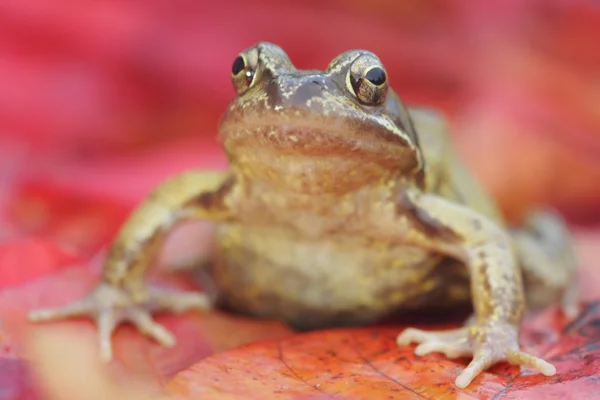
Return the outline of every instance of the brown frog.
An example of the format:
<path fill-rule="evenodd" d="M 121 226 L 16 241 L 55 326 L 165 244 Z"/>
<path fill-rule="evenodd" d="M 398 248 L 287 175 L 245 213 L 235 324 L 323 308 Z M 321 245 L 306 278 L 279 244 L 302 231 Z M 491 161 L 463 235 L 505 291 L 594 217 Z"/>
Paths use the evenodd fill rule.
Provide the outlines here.
<path fill-rule="evenodd" d="M 348 51 L 335 58 L 325 71 L 297 70 L 282 49 L 270 43 L 260 43 L 238 55 L 230 72 L 237 95 L 221 119 L 219 138 L 231 165 L 227 171 L 187 171 L 164 182 L 134 211 L 113 242 L 99 284 L 88 296 L 66 307 L 33 311 L 29 317 L 36 321 L 84 315 L 94 318 L 98 326 L 102 359 L 111 360 L 111 333 L 121 322 L 129 322 L 167 347 L 175 344 L 174 336 L 152 319 L 151 312 L 161 310 L 208 309 L 215 304 L 260 317 L 279 318 L 301 328 L 367 324 L 399 311 L 450 308 L 472 301 L 474 313 L 462 329 L 434 332 L 408 328 L 397 337 L 400 346 L 417 341 L 416 355 L 439 351 L 450 357 L 473 355 L 472 361 L 456 380 L 456 386 L 465 387 L 488 366 L 500 361 L 532 367 L 547 375 L 556 374 L 553 365 L 521 350 L 517 341 L 525 305 L 540 307 L 558 301 L 570 317 L 577 312 L 576 265 L 567 229 L 560 218 L 547 210 L 533 213 L 523 228 L 507 228 L 495 204 L 462 165 L 449 140 L 443 120 L 432 110 L 405 107 L 389 85 L 388 74 L 376 54 L 361 50 Z M 201 293 L 183 293 L 147 285 L 144 278 L 166 236 L 179 221 L 201 218 L 216 223 L 216 247 L 207 270 L 219 291 L 216 301 Z"/>

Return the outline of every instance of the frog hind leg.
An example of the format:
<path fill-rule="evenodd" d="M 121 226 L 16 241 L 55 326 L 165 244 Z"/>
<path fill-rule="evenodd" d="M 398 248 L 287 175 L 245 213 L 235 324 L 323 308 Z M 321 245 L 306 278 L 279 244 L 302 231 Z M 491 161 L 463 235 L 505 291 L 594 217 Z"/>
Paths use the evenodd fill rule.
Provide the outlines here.
<path fill-rule="evenodd" d="M 532 309 L 542 308 L 554 304 L 560 304 L 563 312 L 567 318 L 572 319 L 577 315 L 579 295 L 577 281 L 577 260 L 568 230 L 566 225 L 559 215 L 549 210 L 537 210 L 528 215 L 522 227 L 511 231 L 514 241 L 516 254 L 523 272 L 526 298 L 528 307 Z"/>

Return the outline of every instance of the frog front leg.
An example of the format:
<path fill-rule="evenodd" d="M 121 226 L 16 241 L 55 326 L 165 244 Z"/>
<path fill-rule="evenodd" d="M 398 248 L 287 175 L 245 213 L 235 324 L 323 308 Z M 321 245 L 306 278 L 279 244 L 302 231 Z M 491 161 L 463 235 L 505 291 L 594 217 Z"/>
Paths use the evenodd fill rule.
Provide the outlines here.
<path fill-rule="evenodd" d="M 152 319 L 151 312 L 161 310 L 179 312 L 190 309 L 206 309 L 211 305 L 206 294 L 185 292 L 147 286 L 144 279 L 164 240 L 175 224 L 183 220 L 196 219 L 223 221 L 233 217 L 226 200 L 232 188 L 232 178 L 225 172 L 199 172 L 191 171 L 173 177 L 157 187 L 132 214 L 122 227 L 111 246 L 103 269 L 101 281 L 87 296 L 67 306 L 51 309 L 41 309 L 30 312 L 30 321 L 45 321 L 77 316 L 91 316 L 98 327 L 101 358 L 108 362 L 112 357 L 111 334 L 120 323 L 129 322 L 135 325 L 139 331 L 153 338 L 165 346 L 173 346 L 176 340 L 171 333 Z"/>
<path fill-rule="evenodd" d="M 421 355 L 433 352 L 442 352 L 451 358 L 473 354 L 473 360 L 457 378 L 455 382 L 458 387 L 465 388 L 476 377 L 491 365 L 502 361 L 534 368 L 548 376 L 556 374 L 555 367 L 543 360 L 520 350 L 518 340 L 525 304 L 525 300 L 521 272 L 515 258 L 513 246 L 510 236 L 504 229 L 486 217 L 463 206 L 431 194 L 422 193 L 414 189 L 407 189 L 403 198 L 404 210 L 414 217 L 418 230 L 412 238 L 417 244 L 462 260 L 469 270 L 474 316 L 463 328 L 440 332 L 430 332 L 411 328 L 398 335 L 397 344 L 406 345 L 412 342 L 420 343 L 414 353 Z"/>

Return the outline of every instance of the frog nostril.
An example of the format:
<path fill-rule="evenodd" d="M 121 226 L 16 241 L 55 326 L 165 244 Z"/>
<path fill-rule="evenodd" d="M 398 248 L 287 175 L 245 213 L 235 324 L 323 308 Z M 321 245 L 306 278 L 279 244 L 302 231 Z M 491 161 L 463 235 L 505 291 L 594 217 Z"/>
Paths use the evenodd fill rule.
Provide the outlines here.
<path fill-rule="evenodd" d="M 313 83 L 319 86 L 322 86 L 322 82 L 316 80 L 312 80 L 312 84 Z"/>

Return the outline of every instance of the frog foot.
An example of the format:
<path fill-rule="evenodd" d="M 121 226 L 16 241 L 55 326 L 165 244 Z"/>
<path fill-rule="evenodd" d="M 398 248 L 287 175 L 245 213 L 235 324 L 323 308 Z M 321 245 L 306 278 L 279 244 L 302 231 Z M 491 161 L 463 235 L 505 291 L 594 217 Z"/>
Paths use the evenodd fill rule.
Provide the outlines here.
<path fill-rule="evenodd" d="M 580 312 L 579 299 L 579 283 L 575 280 L 568 284 L 563 293 L 560 303 L 560 308 L 562 312 L 565 317 L 569 322 L 573 320 L 578 316 Z"/>
<path fill-rule="evenodd" d="M 460 388 L 466 388 L 475 377 L 497 362 L 507 361 L 511 364 L 526 366 L 536 369 L 546 376 L 553 376 L 556 372 L 555 367 L 548 362 L 520 350 L 517 338 L 518 332 L 515 327 L 507 323 L 497 323 L 478 324 L 453 330 L 443 331 L 425 331 L 413 328 L 408 328 L 397 337 L 397 343 L 401 346 L 416 343 L 420 344 L 415 348 L 415 354 L 420 356 L 435 352 L 443 353 L 449 358 L 473 355 L 473 359 L 470 363 L 456 379 L 455 384 Z"/>
<path fill-rule="evenodd" d="M 100 356 L 103 361 L 108 362 L 112 359 L 112 353 L 111 336 L 118 325 L 125 322 L 131 323 L 142 333 L 152 338 L 165 347 L 173 347 L 177 340 L 166 328 L 152 320 L 152 312 L 168 310 L 174 312 L 181 312 L 191 309 L 199 309 L 204 310 L 210 308 L 210 302 L 206 294 L 181 292 L 174 290 L 151 287 L 145 289 L 141 300 L 134 296 L 125 288 L 105 283 L 100 283 L 85 297 L 66 306 L 55 308 L 33 310 L 29 315 L 29 320 L 33 322 L 47 321 L 80 316 L 88 316 L 94 319 L 98 329 L 98 337 L 100 349 Z"/>

